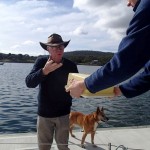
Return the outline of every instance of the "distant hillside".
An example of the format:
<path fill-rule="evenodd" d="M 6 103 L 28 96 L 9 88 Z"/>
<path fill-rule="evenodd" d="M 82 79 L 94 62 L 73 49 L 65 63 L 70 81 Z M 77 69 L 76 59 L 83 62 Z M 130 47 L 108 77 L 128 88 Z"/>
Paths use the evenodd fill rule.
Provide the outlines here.
<path fill-rule="evenodd" d="M 82 51 L 78 51 L 66 52 L 64 53 L 64 57 L 69 59 L 77 63 L 77 64 L 92 65 L 103 65 L 111 59 L 114 54 L 115 53 L 105 52 L 96 51 L 80 50 Z M 35 61 L 37 57 L 38 56 L 29 56 L 28 54 L 22 55 L 24 54 L 13 54 L 9 53 L 9 54 L 0 53 L 0 61 L 8 62 L 25 63 L 31 63 L 35 62 Z"/>
<path fill-rule="evenodd" d="M 111 59 L 114 54 L 114 53 L 107 52 L 95 51 L 91 51 L 85 50 L 87 51 L 83 50 L 85 51 L 78 51 L 66 52 L 64 53 L 64 57 L 65 57 L 77 63 L 78 64 L 97 65 L 103 65 Z"/>
<path fill-rule="evenodd" d="M 33 63 L 36 59 L 38 57 L 34 56 L 29 56 L 28 54 L 22 55 L 24 54 L 13 54 L 9 53 L 9 54 L 0 53 L 0 61 L 7 62 L 22 63 Z"/>

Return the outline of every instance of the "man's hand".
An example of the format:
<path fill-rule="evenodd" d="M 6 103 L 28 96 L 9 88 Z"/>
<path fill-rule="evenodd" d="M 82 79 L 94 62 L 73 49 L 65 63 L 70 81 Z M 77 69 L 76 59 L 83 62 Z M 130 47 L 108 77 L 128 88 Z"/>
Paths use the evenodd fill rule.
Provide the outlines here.
<path fill-rule="evenodd" d="M 66 92 L 70 92 L 70 95 L 74 98 L 79 98 L 82 94 L 84 91 L 86 87 L 84 81 L 85 80 L 79 81 L 75 81 L 75 79 L 69 87 L 66 87 Z"/>
<path fill-rule="evenodd" d="M 116 97 L 117 96 L 121 96 L 122 94 L 122 93 L 119 87 L 117 86 L 115 87 L 114 88 L 114 96 Z"/>
<path fill-rule="evenodd" d="M 49 58 L 44 67 L 42 70 L 44 75 L 47 75 L 51 72 L 59 68 L 64 64 L 60 63 L 56 63 L 52 60 Z"/>

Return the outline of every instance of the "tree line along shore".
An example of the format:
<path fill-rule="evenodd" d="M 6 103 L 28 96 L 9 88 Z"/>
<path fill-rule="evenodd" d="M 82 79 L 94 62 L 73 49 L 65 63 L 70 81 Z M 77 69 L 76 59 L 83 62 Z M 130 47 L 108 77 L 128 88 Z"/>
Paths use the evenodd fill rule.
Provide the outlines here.
<path fill-rule="evenodd" d="M 81 51 L 76 51 L 64 52 L 64 57 L 70 60 L 71 60 L 77 64 L 86 65 L 99 65 L 101 66 L 105 64 L 111 59 L 114 54 L 115 53 L 107 52 L 96 51 L 84 50 L 79 50 Z M 19 63 L 34 63 L 36 59 L 39 56 L 31 56 L 27 54 L 13 54 L 9 53 L 9 54 L 0 53 L 0 62 Z"/>

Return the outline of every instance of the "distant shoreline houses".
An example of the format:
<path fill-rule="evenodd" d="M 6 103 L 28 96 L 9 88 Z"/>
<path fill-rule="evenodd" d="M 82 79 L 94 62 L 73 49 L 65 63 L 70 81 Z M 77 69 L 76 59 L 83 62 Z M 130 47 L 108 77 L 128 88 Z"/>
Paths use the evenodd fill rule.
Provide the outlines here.
<path fill-rule="evenodd" d="M 90 63 L 90 65 L 97 65 L 99 61 L 97 60 L 92 60 Z"/>

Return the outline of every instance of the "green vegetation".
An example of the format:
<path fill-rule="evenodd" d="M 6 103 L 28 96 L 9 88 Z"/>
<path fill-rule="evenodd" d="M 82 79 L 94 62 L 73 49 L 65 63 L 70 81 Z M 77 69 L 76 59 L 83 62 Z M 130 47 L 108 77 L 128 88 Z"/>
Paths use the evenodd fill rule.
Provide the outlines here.
<path fill-rule="evenodd" d="M 6 54 L 0 53 L 0 61 L 6 62 L 21 63 L 33 63 L 37 57 L 35 56 L 30 56 L 26 54 L 25 55 L 19 54 L 10 54 L 12 53 Z"/>
<path fill-rule="evenodd" d="M 101 66 L 108 62 L 112 57 L 115 54 L 113 53 L 107 52 L 93 51 L 89 51 L 81 50 L 83 51 L 78 51 L 66 52 L 64 53 L 64 57 L 69 59 L 77 63 L 77 64 L 90 65 L 101 65 Z M 0 61 L 7 62 L 24 63 L 34 63 L 37 57 L 38 56 L 30 56 L 26 54 L 25 55 L 21 54 L 10 54 L 12 53 L 6 54 L 0 53 Z"/>
<path fill-rule="evenodd" d="M 108 62 L 112 57 L 115 54 L 113 53 L 108 52 L 94 51 L 74 51 L 70 52 L 66 52 L 64 55 L 64 57 L 65 57 L 77 63 L 77 64 L 92 65 L 101 65 L 101 66 Z"/>

